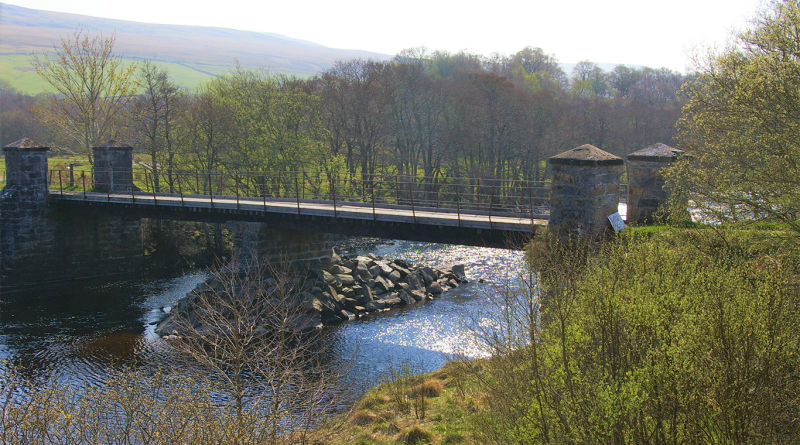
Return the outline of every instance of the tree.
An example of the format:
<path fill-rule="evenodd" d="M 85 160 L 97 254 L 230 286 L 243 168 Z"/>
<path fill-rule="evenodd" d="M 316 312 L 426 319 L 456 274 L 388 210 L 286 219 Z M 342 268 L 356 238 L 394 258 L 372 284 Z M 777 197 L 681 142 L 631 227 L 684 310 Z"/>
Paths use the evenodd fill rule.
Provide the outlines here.
<path fill-rule="evenodd" d="M 37 117 L 46 125 L 52 125 L 60 129 L 64 136 L 78 144 L 83 152 L 91 160 L 91 147 L 99 145 L 117 137 L 123 124 L 123 111 L 132 99 L 137 87 L 135 62 L 124 68 L 121 56 L 116 56 L 113 52 L 115 37 L 96 36 L 90 39 L 89 35 L 79 28 L 72 37 L 62 38 L 60 44 L 53 44 L 54 54 L 44 51 L 33 55 L 31 61 L 37 73 L 54 89 L 46 94 L 46 101 L 36 109 Z"/>
<path fill-rule="evenodd" d="M 207 377 L 206 383 L 215 390 L 231 427 L 227 431 L 229 443 L 289 444 L 316 443 L 314 427 L 318 418 L 333 411 L 344 395 L 337 385 L 342 374 L 341 363 L 335 364 L 329 355 L 324 334 L 315 328 L 314 317 L 306 313 L 309 304 L 299 290 L 305 287 L 303 275 L 286 259 L 273 264 L 260 262 L 255 256 L 246 260 L 236 259 L 226 266 L 213 270 L 205 286 L 192 292 L 187 303 L 168 321 L 169 327 L 160 326 L 166 331 L 180 334 L 173 344 L 188 357 L 190 365 Z"/>
<path fill-rule="evenodd" d="M 134 114 L 135 130 L 141 143 L 141 147 L 150 158 L 151 170 L 153 174 L 153 183 L 156 191 L 160 191 L 160 177 L 162 165 L 166 167 L 170 193 L 174 192 L 174 182 L 172 174 L 175 169 L 175 156 L 180 145 L 176 139 L 180 133 L 176 130 L 185 107 L 185 99 L 181 90 L 170 78 L 167 70 L 158 67 L 147 59 L 143 64 L 139 77 L 140 84 L 143 88 L 142 94 L 138 95 L 134 101 Z"/>
<path fill-rule="evenodd" d="M 724 221 L 748 219 L 764 219 L 786 222 L 795 231 L 800 233 L 797 217 L 800 210 L 800 188 L 796 187 L 800 173 L 800 139 L 796 138 L 800 130 L 800 36 L 796 31 L 800 26 L 800 5 L 791 0 L 782 0 L 774 2 L 754 20 L 751 28 L 737 34 L 734 43 L 720 52 L 710 51 L 697 62 L 698 78 L 684 86 L 683 92 L 689 96 L 679 123 L 681 145 L 693 158 L 669 175 L 679 190 L 683 190 L 706 217 Z"/>

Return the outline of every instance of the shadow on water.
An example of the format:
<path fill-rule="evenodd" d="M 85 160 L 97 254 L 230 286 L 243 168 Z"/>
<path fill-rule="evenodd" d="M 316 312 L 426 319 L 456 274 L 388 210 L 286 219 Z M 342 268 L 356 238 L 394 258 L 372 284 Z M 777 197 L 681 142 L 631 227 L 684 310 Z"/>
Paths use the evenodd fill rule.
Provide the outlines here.
<path fill-rule="evenodd" d="M 0 295 L 0 360 L 7 360 L 16 365 L 24 378 L 35 379 L 53 373 L 68 380 L 95 381 L 104 377 L 109 368 L 136 365 L 157 358 L 150 356 L 162 353 L 163 348 L 155 347 L 151 324 L 164 315 L 162 308 L 171 305 L 202 280 L 203 274 L 195 272 L 178 276 L 153 276 L 111 283 L 91 282 L 51 285 L 6 292 Z"/>
<path fill-rule="evenodd" d="M 0 295 L 0 357 L 18 366 L 24 378 L 33 380 L 54 375 L 60 380 L 70 382 L 101 382 L 111 370 L 128 366 L 172 369 L 181 373 L 180 366 L 172 366 L 176 359 L 164 340 L 153 333 L 154 324 L 165 315 L 164 309 L 172 306 L 205 277 L 200 271 L 172 277 L 151 277 L 101 284 L 54 286 Z M 376 254 L 391 259 L 401 258 L 418 265 L 441 266 L 458 263 L 467 265 L 467 276 L 471 282 L 450 291 L 435 300 L 367 317 L 327 329 L 331 359 L 349 362 L 345 385 L 365 390 L 384 379 L 390 370 L 404 365 L 416 372 L 427 372 L 440 368 L 453 353 L 474 357 L 483 355 L 464 326 L 476 321 L 467 315 L 485 309 L 486 293 L 493 291 L 491 283 L 518 268 L 522 257 L 520 251 L 408 242 L 397 243 L 372 249 Z M 488 283 L 477 283 L 482 278 Z"/>

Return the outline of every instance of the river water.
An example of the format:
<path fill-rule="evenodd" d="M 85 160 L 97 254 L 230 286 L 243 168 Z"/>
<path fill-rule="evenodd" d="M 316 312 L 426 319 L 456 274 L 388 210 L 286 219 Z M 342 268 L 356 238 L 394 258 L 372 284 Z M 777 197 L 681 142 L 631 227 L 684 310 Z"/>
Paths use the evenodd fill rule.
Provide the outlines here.
<path fill-rule="evenodd" d="M 102 382 L 110 370 L 126 367 L 169 366 L 174 357 L 168 345 L 153 332 L 154 323 L 164 316 L 163 308 L 172 306 L 205 277 L 201 271 L 165 278 L 144 278 L 109 284 L 35 289 L 29 292 L 0 294 L 0 359 L 17 365 L 25 378 L 33 380 L 52 377 L 69 382 Z M 488 294 L 520 268 L 522 257 L 520 251 L 398 241 L 394 244 L 375 247 L 372 252 L 389 259 L 403 258 L 413 264 L 436 267 L 451 264 L 465 264 L 469 283 L 447 292 L 435 300 L 349 322 L 330 328 L 333 354 L 352 363 L 349 379 L 364 389 L 380 382 L 389 370 L 404 366 L 418 372 L 437 370 L 454 352 L 473 358 L 483 355 L 468 329 L 470 323 L 490 322 L 474 315 L 486 312 Z"/>

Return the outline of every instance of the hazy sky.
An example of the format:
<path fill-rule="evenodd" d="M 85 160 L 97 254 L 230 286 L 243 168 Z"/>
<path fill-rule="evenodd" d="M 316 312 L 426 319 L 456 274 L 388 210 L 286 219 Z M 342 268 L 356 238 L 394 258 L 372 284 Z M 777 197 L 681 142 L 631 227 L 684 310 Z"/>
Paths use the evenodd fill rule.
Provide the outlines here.
<path fill-rule="evenodd" d="M 336 48 L 357 49 L 393 54 L 405 48 L 420 46 L 451 51 L 467 50 L 486 55 L 495 52 L 511 54 L 527 46 L 538 46 L 567 63 L 588 59 L 600 63 L 619 63 L 685 70 L 689 63 L 688 55 L 694 45 L 723 45 L 731 31 L 745 27 L 761 5 L 761 0 L 575 0 L 525 1 L 489 0 L 480 2 L 424 0 L 407 0 L 400 2 L 356 0 L 287 0 L 275 1 L 139 0 L 126 2 L 103 0 L 12 0 L 7 3 L 31 8 L 143 22 L 210 26 L 276 33 Z"/>

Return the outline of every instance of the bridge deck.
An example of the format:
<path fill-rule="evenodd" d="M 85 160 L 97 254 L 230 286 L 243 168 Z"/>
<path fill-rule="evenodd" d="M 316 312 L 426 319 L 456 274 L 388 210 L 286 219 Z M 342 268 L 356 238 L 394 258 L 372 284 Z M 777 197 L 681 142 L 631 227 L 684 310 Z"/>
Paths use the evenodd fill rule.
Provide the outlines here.
<path fill-rule="evenodd" d="M 154 209 L 165 209 L 195 211 L 208 209 L 231 211 L 231 220 L 236 220 L 236 212 L 259 212 L 365 220 L 435 226 L 445 226 L 518 232 L 529 232 L 533 225 L 547 225 L 544 215 L 522 216 L 524 215 L 494 214 L 466 210 L 454 211 L 450 209 L 420 208 L 382 204 L 374 206 L 370 204 L 345 202 L 335 204 L 329 201 L 296 200 L 272 198 L 256 198 L 214 197 L 191 195 L 180 196 L 165 194 L 129 194 L 63 191 L 51 194 L 51 199 L 67 201 L 94 202 L 114 206 L 115 204 L 124 205 L 150 206 Z"/>

